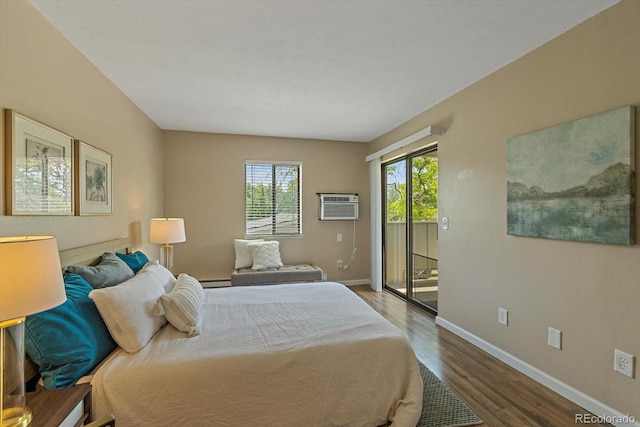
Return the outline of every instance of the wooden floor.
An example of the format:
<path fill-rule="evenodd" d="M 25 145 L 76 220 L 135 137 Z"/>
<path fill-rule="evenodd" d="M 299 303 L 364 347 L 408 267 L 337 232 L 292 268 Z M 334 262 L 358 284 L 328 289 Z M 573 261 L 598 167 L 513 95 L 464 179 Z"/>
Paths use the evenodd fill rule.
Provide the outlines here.
<path fill-rule="evenodd" d="M 416 306 L 408 303 L 388 292 L 374 292 L 366 285 L 349 287 L 357 294 L 406 334 L 418 358 L 443 381 L 485 422 L 484 426 L 543 426 L 556 427 L 577 425 L 575 415 L 589 412 L 533 380 L 443 328 L 436 326 L 434 317 Z M 609 424 L 589 424 L 593 426 L 609 426 Z"/>

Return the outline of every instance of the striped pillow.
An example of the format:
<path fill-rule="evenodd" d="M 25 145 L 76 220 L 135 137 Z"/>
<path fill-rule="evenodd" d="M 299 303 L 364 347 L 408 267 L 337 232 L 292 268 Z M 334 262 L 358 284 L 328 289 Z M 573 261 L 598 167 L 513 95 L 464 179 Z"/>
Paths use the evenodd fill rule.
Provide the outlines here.
<path fill-rule="evenodd" d="M 188 337 L 199 335 L 200 310 L 204 299 L 204 291 L 200 283 L 194 278 L 182 272 L 178 277 L 177 282 L 170 293 L 160 296 L 153 310 L 154 315 L 164 315 L 170 324 L 182 332 L 186 332 Z"/>

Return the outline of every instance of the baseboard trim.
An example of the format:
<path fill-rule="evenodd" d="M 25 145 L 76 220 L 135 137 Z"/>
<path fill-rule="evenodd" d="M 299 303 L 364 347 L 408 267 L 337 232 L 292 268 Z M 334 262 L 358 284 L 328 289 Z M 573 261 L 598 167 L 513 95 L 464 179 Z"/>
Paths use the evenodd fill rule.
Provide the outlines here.
<path fill-rule="evenodd" d="M 232 286 L 230 281 L 207 281 L 205 282 L 201 282 L 202 287 L 205 288 L 215 288 L 228 287 Z"/>
<path fill-rule="evenodd" d="M 633 426 L 640 427 L 640 420 L 635 420 L 634 417 L 622 413 L 612 408 L 590 396 L 566 384 L 535 367 L 488 342 L 463 329 L 441 317 L 442 316 L 436 316 L 436 324 L 451 332 L 524 374 L 594 414 L 615 426 L 626 427 Z M 630 420 L 634 423 L 624 422 L 616 422 L 616 420 Z"/>
<path fill-rule="evenodd" d="M 356 280 L 351 280 L 337 281 L 337 282 L 345 285 L 346 286 L 365 285 L 370 285 L 371 282 L 370 279 L 354 279 Z"/>

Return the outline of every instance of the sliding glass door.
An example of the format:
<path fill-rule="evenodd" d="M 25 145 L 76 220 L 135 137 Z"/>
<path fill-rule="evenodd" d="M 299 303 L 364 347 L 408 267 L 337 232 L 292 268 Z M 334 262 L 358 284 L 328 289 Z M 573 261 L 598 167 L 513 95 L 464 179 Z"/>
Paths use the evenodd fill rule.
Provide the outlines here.
<path fill-rule="evenodd" d="M 433 312 L 437 312 L 437 301 L 438 283 L 437 268 L 438 248 L 437 243 L 438 169 L 437 146 L 385 164 L 382 173 L 383 181 L 384 219 L 383 252 L 384 260 L 383 265 L 384 287 L 400 296 L 425 307 Z"/>
<path fill-rule="evenodd" d="M 406 297 L 408 287 L 406 270 L 407 260 L 406 254 L 407 240 L 407 226 L 406 171 L 406 158 L 392 163 L 384 164 L 382 176 L 385 182 L 382 188 L 387 191 L 383 196 L 385 210 L 384 215 L 384 233 L 383 237 L 384 255 L 383 271 L 384 283 L 386 288 Z"/>

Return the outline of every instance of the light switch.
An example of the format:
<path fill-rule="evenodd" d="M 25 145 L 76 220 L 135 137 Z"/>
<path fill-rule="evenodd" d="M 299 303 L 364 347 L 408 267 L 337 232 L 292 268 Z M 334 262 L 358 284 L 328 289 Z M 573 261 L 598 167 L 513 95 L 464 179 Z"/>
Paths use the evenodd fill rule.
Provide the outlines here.
<path fill-rule="evenodd" d="M 443 217 L 442 220 L 442 229 L 444 230 L 448 230 L 449 228 L 449 224 L 448 217 Z"/>

